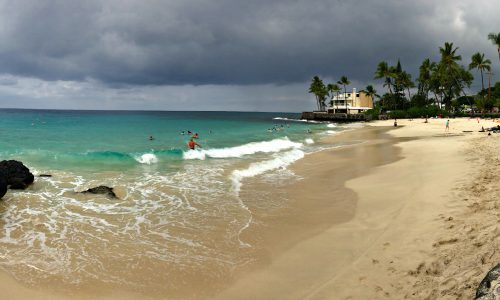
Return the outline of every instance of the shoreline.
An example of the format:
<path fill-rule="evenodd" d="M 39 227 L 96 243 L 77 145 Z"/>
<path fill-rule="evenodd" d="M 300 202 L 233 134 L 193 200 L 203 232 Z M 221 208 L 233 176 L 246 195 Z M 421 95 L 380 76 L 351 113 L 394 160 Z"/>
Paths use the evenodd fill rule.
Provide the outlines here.
<path fill-rule="evenodd" d="M 467 156 L 473 140 L 488 138 L 484 133 L 482 137 L 476 132 L 482 127 L 497 125 L 491 121 L 481 120 L 481 124 L 476 124 L 476 120 L 451 120 L 450 133 L 444 133 L 444 119 L 434 119 L 423 125 L 423 120 L 399 120 L 400 127 L 388 131 L 401 153 L 402 159 L 376 166 L 368 172 L 347 181 L 345 186 L 358 197 L 353 218 L 305 238 L 276 256 L 267 266 L 241 279 L 213 299 L 278 299 L 284 295 L 289 299 L 372 299 L 385 298 L 396 299 L 435 296 L 448 299 L 470 299 L 478 285 L 468 284 L 460 290 L 452 279 L 436 276 L 444 273 L 445 263 L 432 261 L 437 248 L 453 248 L 458 257 L 462 245 L 456 244 L 454 238 L 447 238 L 450 234 L 447 222 L 466 209 L 457 199 L 458 191 L 478 172 Z M 475 277 L 468 277 L 467 281 L 479 282 L 492 266 L 484 264 L 480 271 L 474 269 Z M 293 166 L 299 174 L 310 171 L 306 168 L 308 157 Z M 392 120 L 370 123 L 369 127 L 392 126 Z M 331 153 L 336 153 L 336 149 L 319 153 L 324 159 Z"/>
<path fill-rule="evenodd" d="M 454 216 L 465 213 L 456 197 L 474 189 L 466 183 L 480 172 L 471 168 L 477 161 L 468 160 L 471 140 L 482 139 L 476 133 L 464 134 L 463 130 L 476 126 L 475 121 L 451 121 L 451 133 L 444 134 L 444 120 L 437 119 L 422 126 L 422 120 L 399 120 L 401 127 L 394 129 L 391 121 L 380 121 L 327 138 L 324 143 L 331 144 L 341 141 L 345 144 L 341 147 L 313 153 L 288 167 L 302 178 L 285 188 L 290 203 L 282 214 L 261 214 L 242 234 L 242 240 L 263 242 L 263 248 L 258 250 L 259 263 L 236 272 L 234 280 L 225 283 L 226 289 L 183 299 L 279 299 L 286 295 L 286 299 L 353 299 L 400 298 L 440 293 L 438 286 L 452 288 L 452 284 L 443 285 L 437 279 L 428 279 L 429 274 L 444 274 L 442 263 L 450 254 L 436 254 L 436 249 L 451 249 L 461 244 L 446 237 Z M 44 289 L 32 289 L 19 283 L 2 270 L 0 277 L 9 299 L 165 299 L 162 295 L 140 295 L 116 289 L 101 291 L 77 291 L 73 294 L 60 293 Z M 478 283 L 489 270 L 487 260 L 481 270 L 474 270 Z M 470 284 L 468 297 L 477 286 Z M 465 191 L 457 192 L 457 185 L 464 187 Z M 244 186 L 241 195 L 249 192 Z M 494 261 L 495 255 L 488 259 Z"/>

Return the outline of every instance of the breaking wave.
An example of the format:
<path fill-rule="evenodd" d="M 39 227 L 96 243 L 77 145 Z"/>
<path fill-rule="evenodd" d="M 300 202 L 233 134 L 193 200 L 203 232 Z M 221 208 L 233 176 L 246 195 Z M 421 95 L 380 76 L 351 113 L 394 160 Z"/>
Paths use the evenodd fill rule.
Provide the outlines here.
<path fill-rule="evenodd" d="M 297 149 L 295 149 L 288 152 L 281 154 L 273 159 L 260 162 L 256 162 L 251 164 L 247 169 L 241 170 L 236 170 L 232 172 L 231 178 L 233 189 L 237 194 L 241 187 L 241 180 L 245 178 L 253 177 L 275 169 L 285 168 L 294 162 L 304 157 L 304 151 Z"/>
<path fill-rule="evenodd" d="M 270 141 L 254 142 L 238 146 L 225 148 L 206 149 L 190 150 L 183 153 L 183 158 L 187 160 L 194 159 L 204 160 L 208 157 L 213 158 L 238 158 L 246 155 L 250 155 L 258 153 L 270 153 L 281 152 L 279 151 L 295 148 L 301 148 L 304 144 L 290 141 L 287 137 L 278 139 L 274 139 Z"/>

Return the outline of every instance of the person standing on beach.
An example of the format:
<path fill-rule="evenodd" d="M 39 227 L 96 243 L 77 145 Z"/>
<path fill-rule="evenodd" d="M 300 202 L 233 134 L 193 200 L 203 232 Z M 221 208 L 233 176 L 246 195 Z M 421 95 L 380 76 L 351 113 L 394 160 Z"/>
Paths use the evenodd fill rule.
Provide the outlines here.
<path fill-rule="evenodd" d="M 449 132 L 449 118 L 446 122 L 446 125 L 445 132 Z"/>

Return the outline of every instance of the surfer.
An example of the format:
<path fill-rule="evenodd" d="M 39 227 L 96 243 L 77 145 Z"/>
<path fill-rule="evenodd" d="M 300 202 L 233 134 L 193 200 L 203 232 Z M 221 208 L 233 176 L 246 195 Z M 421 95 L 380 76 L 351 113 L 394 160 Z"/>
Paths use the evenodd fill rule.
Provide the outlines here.
<path fill-rule="evenodd" d="M 200 148 L 202 148 L 202 146 L 195 142 L 194 139 L 195 138 L 191 138 L 188 143 L 188 148 L 192 150 L 195 150 L 195 147 L 198 146 Z"/>

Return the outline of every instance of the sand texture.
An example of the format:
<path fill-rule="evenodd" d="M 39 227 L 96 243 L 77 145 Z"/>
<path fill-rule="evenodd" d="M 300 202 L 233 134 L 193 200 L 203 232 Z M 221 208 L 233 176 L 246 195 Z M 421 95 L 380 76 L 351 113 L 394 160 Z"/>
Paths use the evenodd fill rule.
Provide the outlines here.
<path fill-rule="evenodd" d="M 258 241 L 264 246 L 260 251 L 260 263 L 250 269 L 235 273 L 233 280 L 221 283 L 223 289 L 209 295 L 195 296 L 191 299 L 466 299 L 473 299 L 476 288 L 487 272 L 500 261 L 498 215 L 500 152 L 500 134 L 478 133 L 482 126 L 486 128 L 499 124 L 489 120 L 464 119 L 450 119 L 450 131 L 445 131 L 445 119 L 431 119 L 426 124 L 423 119 L 398 120 L 399 127 L 393 128 L 393 120 L 372 122 L 365 126 L 325 139 L 323 143 L 343 146 L 312 154 L 294 164 L 290 169 L 301 178 L 276 194 L 288 199 L 289 204 L 284 211 L 257 214 L 251 227 L 242 234 L 243 240 Z M 64 294 L 52 291 L 32 289 L 21 285 L 6 274 L 0 274 L 0 286 L 6 299 L 169 299 L 160 295 L 148 296 L 112 290 L 96 294 L 86 290 Z M 246 203 L 252 209 L 256 209 L 258 204 Z M 242 190 L 242 195 L 251 191 Z"/>
<path fill-rule="evenodd" d="M 460 119 L 451 119 L 449 132 L 445 132 L 445 119 L 433 119 L 426 123 L 419 120 L 399 120 L 399 127 L 389 131 L 401 152 L 402 159 L 367 170 L 364 174 L 347 181 L 345 186 L 357 196 L 354 216 L 348 221 L 334 225 L 319 234 L 303 240 L 276 258 L 267 268 L 244 278 L 216 298 L 227 299 L 472 299 L 479 283 L 490 268 L 500 261 L 500 255 L 494 250 L 498 248 L 497 213 L 495 198 L 498 194 L 497 176 L 499 165 L 499 136 L 476 132 L 483 126 L 488 127 L 498 124 L 491 121 Z M 375 148 L 368 149 L 364 143 L 352 147 L 352 151 L 365 151 L 366 158 L 386 155 Z M 314 178 L 316 172 L 306 168 L 306 159 L 297 165 L 296 173 L 306 172 Z M 334 154 L 334 150 L 308 158 L 313 161 L 323 160 Z M 392 126 L 393 120 L 370 123 L 370 126 Z M 321 185 L 313 185 L 312 189 L 322 189 Z"/>

